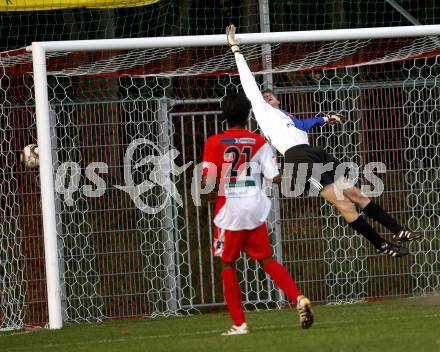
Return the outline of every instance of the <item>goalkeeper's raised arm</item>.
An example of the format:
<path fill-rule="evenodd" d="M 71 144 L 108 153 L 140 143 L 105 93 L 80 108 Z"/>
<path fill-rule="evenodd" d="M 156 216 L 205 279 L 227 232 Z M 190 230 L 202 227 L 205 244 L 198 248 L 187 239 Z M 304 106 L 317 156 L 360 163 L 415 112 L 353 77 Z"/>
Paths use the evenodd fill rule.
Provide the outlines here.
<path fill-rule="evenodd" d="M 272 126 L 273 126 L 271 122 L 272 118 L 270 116 L 276 112 L 270 110 L 275 110 L 265 101 L 246 62 L 244 57 L 240 51 L 238 44 L 235 38 L 235 25 L 231 25 L 226 28 L 226 31 L 228 42 L 234 55 L 240 76 L 241 83 L 244 91 L 247 97 L 251 102 L 253 111 L 256 119 L 262 131 L 267 138 L 271 140 L 274 132 Z"/>
<path fill-rule="evenodd" d="M 342 119 L 341 115 L 334 114 L 301 120 L 289 113 L 280 109 L 278 100 L 273 92 L 265 90 L 262 94 L 249 68 L 243 55 L 240 51 L 238 43 L 235 37 L 235 26 L 231 25 L 226 28 L 227 39 L 235 58 L 242 86 L 246 95 L 251 102 L 254 114 L 259 126 L 263 133 L 270 141 L 277 150 L 284 155 L 287 150 L 294 146 L 304 144 L 309 144 L 308 139 L 307 132 L 315 126 L 321 126 L 327 123 L 340 123 Z"/>

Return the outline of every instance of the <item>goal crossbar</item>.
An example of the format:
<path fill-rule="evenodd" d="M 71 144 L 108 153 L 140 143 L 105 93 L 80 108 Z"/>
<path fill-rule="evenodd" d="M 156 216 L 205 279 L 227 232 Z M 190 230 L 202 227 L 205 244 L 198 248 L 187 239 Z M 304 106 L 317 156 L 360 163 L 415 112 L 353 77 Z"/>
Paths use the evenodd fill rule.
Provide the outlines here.
<path fill-rule="evenodd" d="M 406 37 L 433 36 L 440 35 L 440 25 L 422 25 L 418 26 L 383 27 L 375 28 L 341 29 L 327 30 L 302 31 L 237 34 L 238 41 L 242 44 L 263 44 L 326 41 L 356 40 L 369 39 L 401 38 Z M 114 39 L 80 40 L 44 42 L 37 42 L 30 46 L 26 47 L 26 51 L 33 51 L 36 44 L 46 52 L 62 52 L 85 51 L 114 50 L 121 50 L 176 47 L 192 47 L 215 46 L 227 45 L 226 37 L 223 33 L 218 35 L 184 36 Z"/>

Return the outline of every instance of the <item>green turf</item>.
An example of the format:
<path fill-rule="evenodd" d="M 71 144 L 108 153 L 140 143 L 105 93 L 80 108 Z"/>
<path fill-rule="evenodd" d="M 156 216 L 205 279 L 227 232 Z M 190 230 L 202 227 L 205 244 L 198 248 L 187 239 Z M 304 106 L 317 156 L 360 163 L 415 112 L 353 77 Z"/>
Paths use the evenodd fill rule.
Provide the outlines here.
<path fill-rule="evenodd" d="M 440 351 L 440 298 L 434 296 L 430 298 L 408 299 L 396 301 L 386 301 L 361 304 L 337 306 L 318 306 L 314 307 L 316 322 L 310 330 L 301 330 L 298 325 L 296 312 L 292 310 L 251 312 L 247 314 L 247 321 L 253 332 L 248 335 L 228 337 L 218 336 L 222 331 L 229 327 L 230 321 L 226 314 L 208 314 L 177 318 L 168 318 L 105 322 L 98 324 L 69 325 L 59 331 L 41 330 L 6 332 L 0 333 L 0 351 L 52 351 L 71 352 L 86 351 L 103 352 L 120 351 L 124 352 L 137 351 L 207 351 L 211 352 L 224 351 L 233 352 L 238 351 L 265 352 L 296 351 L 307 352 L 314 351 L 337 352 L 384 351 L 416 351 L 421 352 Z"/>

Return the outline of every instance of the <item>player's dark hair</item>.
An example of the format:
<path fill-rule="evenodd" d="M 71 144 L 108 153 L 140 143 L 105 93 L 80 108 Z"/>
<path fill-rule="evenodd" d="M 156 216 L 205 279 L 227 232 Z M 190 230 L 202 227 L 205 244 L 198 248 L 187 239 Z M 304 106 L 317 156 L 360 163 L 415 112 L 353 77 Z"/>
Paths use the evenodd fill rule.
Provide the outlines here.
<path fill-rule="evenodd" d="M 230 92 L 223 98 L 222 103 L 222 117 L 227 120 L 230 127 L 235 126 L 244 126 L 248 120 L 249 114 L 251 107 L 251 103 L 243 93 Z"/>

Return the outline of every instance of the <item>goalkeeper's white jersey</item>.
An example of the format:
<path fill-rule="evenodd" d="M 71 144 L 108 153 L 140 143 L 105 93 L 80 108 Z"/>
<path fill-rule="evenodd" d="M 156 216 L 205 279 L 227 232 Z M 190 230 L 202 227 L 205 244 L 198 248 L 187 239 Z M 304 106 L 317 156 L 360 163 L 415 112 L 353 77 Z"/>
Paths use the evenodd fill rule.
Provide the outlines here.
<path fill-rule="evenodd" d="M 242 54 L 237 51 L 235 58 L 243 88 L 246 95 L 251 102 L 255 117 L 262 132 L 269 141 L 280 153 L 284 154 L 291 147 L 302 144 L 309 144 L 307 131 L 302 130 L 296 127 L 294 122 L 290 116 L 281 110 L 274 108 L 265 101 L 245 60 Z"/>

